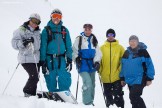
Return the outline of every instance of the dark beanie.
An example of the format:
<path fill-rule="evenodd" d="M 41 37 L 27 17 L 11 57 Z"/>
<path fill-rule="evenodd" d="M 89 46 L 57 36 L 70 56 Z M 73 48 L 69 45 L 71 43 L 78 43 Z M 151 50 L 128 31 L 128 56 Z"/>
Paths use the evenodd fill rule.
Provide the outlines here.
<path fill-rule="evenodd" d="M 114 35 L 115 38 L 116 34 L 114 30 L 110 28 L 111 29 L 108 29 L 106 33 L 106 37 L 107 37 L 109 33 L 115 34 Z"/>

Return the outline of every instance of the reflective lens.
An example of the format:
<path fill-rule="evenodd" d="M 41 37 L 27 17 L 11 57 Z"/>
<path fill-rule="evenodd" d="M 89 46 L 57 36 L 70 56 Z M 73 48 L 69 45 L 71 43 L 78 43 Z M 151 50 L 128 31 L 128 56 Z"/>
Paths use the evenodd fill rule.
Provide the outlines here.
<path fill-rule="evenodd" d="M 87 28 L 92 29 L 94 27 L 90 24 L 84 24 L 83 28 Z"/>
<path fill-rule="evenodd" d="M 31 20 L 31 22 L 37 25 L 38 25 L 42 22 L 40 20 L 33 18 L 29 19 Z"/>
<path fill-rule="evenodd" d="M 106 36 L 110 37 L 110 36 L 114 37 L 116 35 L 112 33 L 110 33 Z"/>
<path fill-rule="evenodd" d="M 50 16 L 55 19 L 57 19 L 55 18 L 62 19 L 62 15 L 60 14 L 55 13 Z"/>

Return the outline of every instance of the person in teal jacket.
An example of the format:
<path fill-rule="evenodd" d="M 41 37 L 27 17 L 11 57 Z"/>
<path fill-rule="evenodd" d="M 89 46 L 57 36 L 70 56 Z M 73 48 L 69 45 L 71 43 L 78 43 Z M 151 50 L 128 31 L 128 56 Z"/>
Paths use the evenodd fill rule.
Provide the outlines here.
<path fill-rule="evenodd" d="M 71 40 L 69 32 L 67 28 L 63 26 L 62 17 L 62 12 L 58 9 L 54 9 L 51 14 L 51 18 L 47 25 L 43 30 L 41 35 L 41 39 L 40 58 L 40 63 L 42 67 L 42 71 L 44 75 L 46 81 L 47 87 L 50 93 L 58 91 L 62 91 L 69 90 L 71 83 L 71 76 L 70 72 L 72 69 L 72 47 Z"/>

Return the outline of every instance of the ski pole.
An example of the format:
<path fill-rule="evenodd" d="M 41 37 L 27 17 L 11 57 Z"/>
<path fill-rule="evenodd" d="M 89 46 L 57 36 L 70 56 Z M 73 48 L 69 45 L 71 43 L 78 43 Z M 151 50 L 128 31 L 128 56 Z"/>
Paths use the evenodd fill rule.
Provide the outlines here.
<path fill-rule="evenodd" d="M 33 43 L 30 43 L 32 48 L 32 54 L 33 54 L 36 67 L 38 75 L 40 87 L 42 92 L 42 85 L 40 79 L 40 75 L 38 70 L 38 66 L 36 62 L 36 58 L 34 52 L 34 47 Z"/>
<path fill-rule="evenodd" d="M 77 84 L 76 93 L 76 101 L 77 99 L 78 92 L 79 80 L 79 72 L 78 74 Z"/>
<path fill-rule="evenodd" d="M 98 74 L 101 87 L 104 99 L 106 107 L 107 107 L 106 103 L 107 104 L 106 96 L 105 98 L 103 86 L 101 80 L 100 75 Z"/>
<path fill-rule="evenodd" d="M 5 92 L 11 81 L 19 65 L 19 63 L 18 63 L 13 73 L 6 86 L 3 92 L 3 96 Z"/>

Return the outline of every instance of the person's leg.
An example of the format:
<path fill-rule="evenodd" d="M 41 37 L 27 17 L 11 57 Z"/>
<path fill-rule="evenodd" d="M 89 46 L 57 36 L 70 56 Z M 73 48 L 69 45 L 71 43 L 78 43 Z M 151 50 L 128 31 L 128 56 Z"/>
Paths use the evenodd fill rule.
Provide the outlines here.
<path fill-rule="evenodd" d="M 50 80 L 49 85 L 49 92 L 56 92 L 57 90 L 58 89 L 59 89 L 58 81 L 58 77 L 57 72 L 53 70 L 54 71 L 50 71 L 49 76 Z"/>
<path fill-rule="evenodd" d="M 124 92 L 122 91 L 122 87 L 120 81 L 119 80 L 113 83 L 113 92 L 114 98 L 114 102 L 117 106 L 118 107 L 124 108 L 124 97 L 123 99 Z"/>
<path fill-rule="evenodd" d="M 92 99 L 93 100 L 94 100 L 95 94 L 95 76 L 96 72 L 93 72 L 91 73 L 90 74 L 91 79 L 92 83 L 92 87 L 91 89 L 92 93 L 91 91 Z"/>
<path fill-rule="evenodd" d="M 37 84 L 39 80 L 38 76 L 37 67 L 36 69 L 36 64 L 34 63 L 25 63 L 21 65 L 23 66 L 23 67 L 27 72 L 29 76 L 29 78 L 23 90 L 23 92 L 31 95 L 36 95 Z"/>
<path fill-rule="evenodd" d="M 131 86 L 129 88 L 130 92 L 129 96 L 131 101 L 132 107 L 133 108 L 146 108 L 146 106 L 143 99 L 141 97 L 143 90 L 143 86 L 141 85 L 136 85 L 138 84 Z"/>
<path fill-rule="evenodd" d="M 112 83 L 103 83 L 104 90 L 104 94 L 106 97 L 106 106 L 109 107 L 109 106 L 114 104 L 113 100 L 112 89 Z"/>
<path fill-rule="evenodd" d="M 81 73 L 80 74 L 81 78 L 82 77 L 83 84 L 82 88 L 83 92 L 82 90 L 82 96 L 83 100 L 82 98 L 84 104 L 87 105 L 94 103 L 93 102 L 92 97 L 91 93 L 92 95 L 92 88 L 91 90 L 92 86 L 92 83 L 90 75 L 88 72 L 83 72 Z"/>

